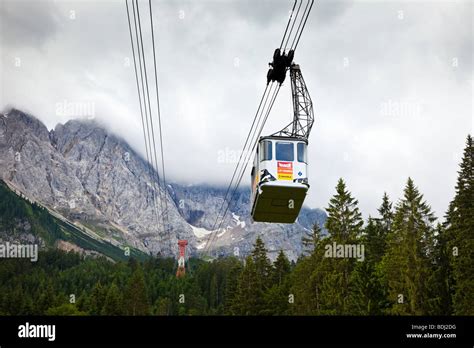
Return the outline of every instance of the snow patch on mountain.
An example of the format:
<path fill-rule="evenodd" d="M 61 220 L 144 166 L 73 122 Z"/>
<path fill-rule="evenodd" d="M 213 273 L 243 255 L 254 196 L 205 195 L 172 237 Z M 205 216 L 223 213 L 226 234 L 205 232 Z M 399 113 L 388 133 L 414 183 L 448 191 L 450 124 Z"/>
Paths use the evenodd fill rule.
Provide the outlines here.
<path fill-rule="evenodd" d="M 202 238 L 211 233 L 213 232 L 204 228 L 197 227 L 192 225 L 190 225 L 193 231 L 194 235 L 198 238 Z"/>
<path fill-rule="evenodd" d="M 234 213 L 232 213 L 232 217 L 236 225 L 241 227 L 244 228 L 246 227 L 246 225 L 245 221 L 241 221 L 239 216 Z"/>
<path fill-rule="evenodd" d="M 202 242 L 202 243 L 197 245 L 196 249 L 200 250 L 204 249 L 205 245 L 206 247 L 207 242 L 205 241 L 206 242 Z"/>

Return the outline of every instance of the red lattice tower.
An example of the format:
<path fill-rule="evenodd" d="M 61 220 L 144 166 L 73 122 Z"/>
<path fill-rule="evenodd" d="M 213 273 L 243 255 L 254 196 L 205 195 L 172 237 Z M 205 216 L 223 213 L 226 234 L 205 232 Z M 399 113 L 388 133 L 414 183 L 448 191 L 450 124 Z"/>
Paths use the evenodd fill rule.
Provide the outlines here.
<path fill-rule="evenodd" d="M 183 277 L 185 274 L 185 265 L 186 251 L 186 247 L 188 243 L 187 240 L 178 240 L 179 251 L 178 266 L 176 277 Z"/>

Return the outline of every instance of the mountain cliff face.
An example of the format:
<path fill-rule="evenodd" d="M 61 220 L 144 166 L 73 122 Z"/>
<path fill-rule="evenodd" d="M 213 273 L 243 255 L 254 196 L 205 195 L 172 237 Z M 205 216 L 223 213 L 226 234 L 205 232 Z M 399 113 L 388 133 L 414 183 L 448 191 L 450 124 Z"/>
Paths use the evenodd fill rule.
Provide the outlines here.
<path fill-rule="evenodd" d="M 58 216 L 54 216 L 48 209 L 37 202 L 32 202 L 13 187 L 0 180 L 0 244 L 33 244 L 38 246 L 37 251 L 54 248 L 66 251 L 74 251 L 85 256 L 100 257 L 106 257 L 110 260 L 125 261 L 131 256 L 138 259 L 145 259 L 149 256 L 137 249 L 129 248 L 127 254 L 119 245 L 115 245 L 97 236 L 93 232 L 85 230 L 83 226 L 72 224 Z"/>
<path fill-rule="evenodd" d="M 208 239 L 211 238 L 212 242 L 213 255 L 224 255 L 237 252 L 240 257 L 249 253 L 257 235 L 260 235 L 270 253 L 269 257 L 274 258 L 280 250 L 284 250 L 290 259 L 296 259 L 302 252 L 301 237 L 310 230 L 316 221 L 322 226 L 326 219 L 326 214 L 318 209 L 303 208 L 295 224 L 281 224 L 259 223 L 252 222 L 250 216 L 250 188 L 241 188 L 236 192 L 236 196 L 230 207 L 230 211 L 220 229 L 212 233 L 208 232 L 218 228 L 219 224 L 216 225 L 216 220 L 227 188 L 217 188 L 205 185 L 170 185 L 170 193 L 180 213 L 193 227 L 195 233 L 199 236 L 197 250 L 203 250 L 208 247 Z"/>
<path fill-rule="evenodd" d="M 14 185 L 25 194 L 74 221 L 78 221 L 107 239 L 112 239 L 123 245 L 128 245 L 151 254 L 176 255 L 177 239 L 188 239 L 191 254 L 203 251 L 206 243 L 212 253 L 219 254 L 239 253 L 242 257 L 249 251 L 257 235 L 261 235 L 271 252 L 270 256 L 281 249 L 285 250 L 290 258 L 295 259 L 301 252 L 301 236 L 316 222 L 323 223 L 326 215 L 322 210 L 304 208 L 296 224 L 279 224 L 251 223 L 249 213 L 249 189 L 244 188 L 240 190 L 221 229 L 211 234 L 226 189 L 202 185 L 189 186 L 174 183 L 160 189 L 146 161 L 123 140 L 109 132 L 97 122 L 88 120 L 72 120 L 63 125 L 59 124 L 51 132 L 37 119 L 18 110 L 14 109 L 0 116 L 0 177 Z M 163 229 L 159 196 L 166 198 L 168 209 L 166 229 Z"/>

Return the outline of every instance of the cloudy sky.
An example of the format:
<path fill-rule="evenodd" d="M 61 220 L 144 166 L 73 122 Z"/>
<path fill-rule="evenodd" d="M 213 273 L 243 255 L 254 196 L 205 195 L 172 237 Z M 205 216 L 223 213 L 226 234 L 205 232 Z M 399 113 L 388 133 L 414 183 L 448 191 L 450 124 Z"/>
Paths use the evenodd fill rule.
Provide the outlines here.
<path fill-rule="evenodd" d="M 316 1 L 295 56 L 295 62 L 299 63 L 315 106 L 316 122 L 310 137 L 310 193 L 306 203 L 312 207 L 326 207 L 339 177 L 343 177 L 366 215 L 375 215 L 384 190 L 395 200 L 399 198 L 408 177 L 412 177 L 439 217 L 443 214 L 453 194 L 458 166 L 467 133 L 473 133 L 473 1 L 332 1 Z M 233 156 L 241 149 L 265 86 L 266 71 L 274 49 L 279 45 L 293 0 L 155 1 L 153 5 L 156 31 L 158 71 L 167 175 L 170 180 L 189 183 L 227 184 L 234 169 Z M 0 108 L 16 107 L 34 114 L 50 128 L 73 117 L 58 111 L 58 106 L 68 103 L 93 107 L 95 117 L 144 154 L 144 146 L 133 66 L 124 1 L 22 1 L 0 0 L 1 43 L 0 48 Z M 273 133 L 288 123 L 292 117 L 290 85 L 285 82 L 263 133 Z M 147 2 L 140 2 L 146 30 Z"/>

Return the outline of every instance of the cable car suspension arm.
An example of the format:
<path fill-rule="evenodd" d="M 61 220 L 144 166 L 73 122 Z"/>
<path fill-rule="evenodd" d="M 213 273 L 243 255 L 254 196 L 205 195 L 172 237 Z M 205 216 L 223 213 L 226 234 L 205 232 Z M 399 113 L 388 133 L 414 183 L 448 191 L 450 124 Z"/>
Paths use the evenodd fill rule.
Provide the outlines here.
<path fill-rule="evenodd" d="M 293 117 L 293 121 L 280 131 L 273 134 L 273 136 L 291 137 L 302 138 L 307 140 L 313 125 L 314 121 L 313 104 L 299 66 L 300 65 L 294 64 L 290 68 L 290 73 L 293 107 L 294 116 Z"/>

